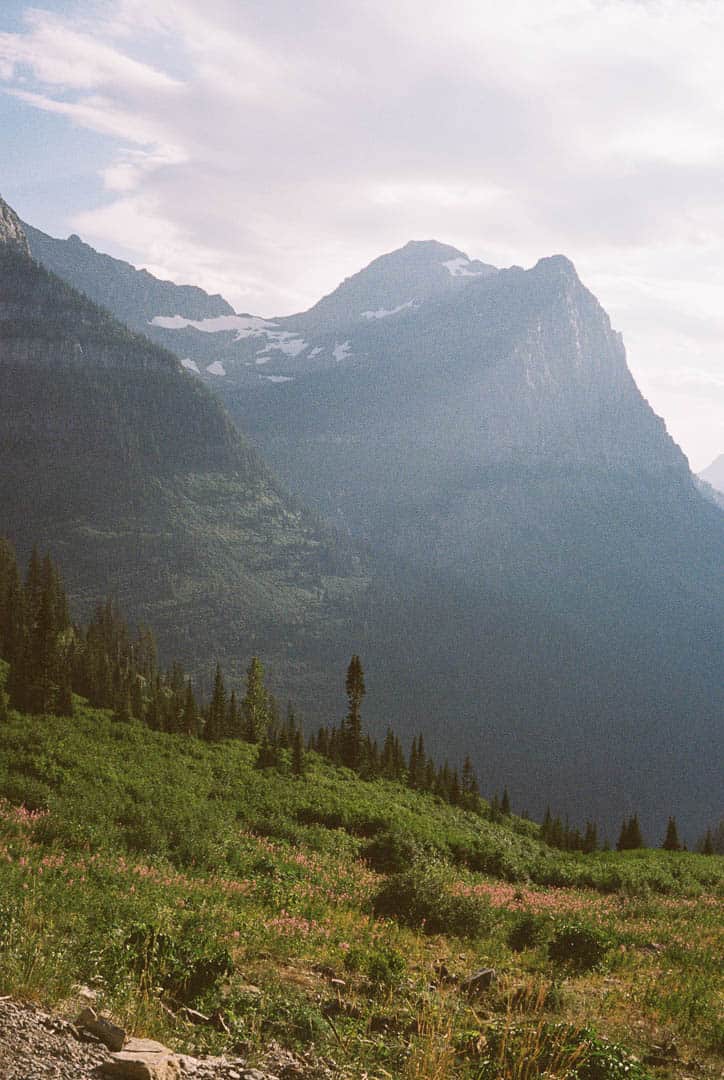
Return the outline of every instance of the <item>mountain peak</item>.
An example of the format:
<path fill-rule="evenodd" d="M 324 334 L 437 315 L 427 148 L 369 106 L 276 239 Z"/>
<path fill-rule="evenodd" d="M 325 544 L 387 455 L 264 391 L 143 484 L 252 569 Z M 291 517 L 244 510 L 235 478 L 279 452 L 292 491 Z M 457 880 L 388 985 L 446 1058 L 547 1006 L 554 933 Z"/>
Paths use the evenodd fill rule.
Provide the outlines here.
<path fill-rule="evenodd" d="M 306 313 L 294 317 L 295 325 L 318 332 L 329 332 L 352 326 L 366 319 L 396 314 L 416 308 L 427 300 L 440 296 L 467 283 L 469 279 L 497 274 L 496 268 L 469 257 L 455 247 L 431 240 L 411 240 L 402 247 L 379 256 L 364 268 L 342 282 L 334 291 L 323 298 Z"/>
<path fill-rule="evenodd" d="M 535 265 L 534 269 L 559 274 L 562 276 L 570 276 L 578 278 L 576 269 L 572 261 L 566 256 L 562 254 L 555 254 L 539 259 Z"/>
<path fill-rule="evenodd" d="M 19 219 L 13 209 L 0 197 L 0 243 L 28 255 L 30 254 L 28 242 Z"/>

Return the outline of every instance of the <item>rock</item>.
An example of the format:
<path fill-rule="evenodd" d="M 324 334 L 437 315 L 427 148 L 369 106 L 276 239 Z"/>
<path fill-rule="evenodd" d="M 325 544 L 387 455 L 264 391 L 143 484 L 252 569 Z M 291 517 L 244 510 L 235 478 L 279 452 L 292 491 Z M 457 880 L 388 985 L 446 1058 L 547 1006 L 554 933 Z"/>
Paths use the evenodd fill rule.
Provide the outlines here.
<path fill-rule="evenodd" d="M 162 1044 L 154 1040 L 143 1038 L 139 1038 L 131 1037 L 126 1040 L 122 1049 L 125 1052 L 131 1053 L 172 1054 L 171 1050 Z"/>
<path fill-rule="evenodd" d="M 123 1047 L 126 1040 L 126 1034 L 124 1030 L 106 1018 L 97 1014 L 94 1009 L 89 1006 L 82 1010 L 76 1021 L 76 1027 L 93 1035 L 112 1051 L 120 1051 Z"/>
<path fill-rule="evenodd" d="M 497 980 L 497 974 L 494 968 L 485 968 L 479 970 L 469 977 L 463 980 L 460 984 L 460 988 L 470 996 L 475 996 L 488 990 Z"/>
<path fill-rule="evenodd" d="M 678 1048 L 676 1043 L 670 1039 L 661 1044 L 653 1044 L 650 1051 L 644 1058 L 644 1064 L 661 1067 L 668 1065 L 679 1058 Z"/>
<path fill-rule="evenodd" d="M 94 1005 L 98 997 L 97 991 L 85 985 L 76 984 L 72 989 L 76 997 L 87 1005 Z"/>
<path fill-rule="evenodd" d="M 116 1078 L 120 1080 L 180 1080 L 181 1074 L 179 1059 L 165 1047 L 150 1040 L 129 1040 L 137 1045 L 146 1044 L 151 1047 L 156 1047 L 160 1049 L 125 1049 L 112 1055 L 111 1059 L 103 1063 L 100 1070 L 104 1076 Z"/>

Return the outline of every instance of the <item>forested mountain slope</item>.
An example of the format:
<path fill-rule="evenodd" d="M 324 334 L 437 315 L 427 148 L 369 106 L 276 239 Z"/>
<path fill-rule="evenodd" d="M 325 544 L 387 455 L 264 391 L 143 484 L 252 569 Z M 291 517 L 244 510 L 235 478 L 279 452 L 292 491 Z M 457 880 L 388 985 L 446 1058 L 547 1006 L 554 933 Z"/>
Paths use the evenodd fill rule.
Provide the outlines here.
<path fill-rule="evenodd" d="M 196 673 L 210 673 L 216 656 L 232 671 L 242 671 L 252 654 L 263 653 L 272 671 L 288 681 L 275 686 L 281 694 L 296 692 L 303 701 L 324 697 L 327 665 L 347 655 L 349 614 L 368 583 L 355 553 L 291 500 L 235 428 L 220 405 L 199 382 L 184 373 L 175 357 L 135 334 L 27 257 L 21 244 L 4 242 L 0 241 L 0 532 L 15 540 L 22 552 L 30 541 L 51 550 L 64 567 L 75 609 L 82 614 L 106 594 L 116 595 L 132 619 L 154 624 L 165 656 L 178 656 Z M 17 220 L 6 207 L 5 218 L 18 230 Z"/>

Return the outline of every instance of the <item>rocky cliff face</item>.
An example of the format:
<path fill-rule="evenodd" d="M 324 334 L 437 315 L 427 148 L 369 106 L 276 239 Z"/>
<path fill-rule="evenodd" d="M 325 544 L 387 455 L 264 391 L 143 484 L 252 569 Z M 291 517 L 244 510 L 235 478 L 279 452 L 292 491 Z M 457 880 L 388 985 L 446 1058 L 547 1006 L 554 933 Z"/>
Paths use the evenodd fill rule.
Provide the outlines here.
<path fill-rule="evenodd" d="M 0 244 L 21 252 L 27 255 L 29 251 L 28 242 L 18 217 L 5 201 L 0 197 Z"/>

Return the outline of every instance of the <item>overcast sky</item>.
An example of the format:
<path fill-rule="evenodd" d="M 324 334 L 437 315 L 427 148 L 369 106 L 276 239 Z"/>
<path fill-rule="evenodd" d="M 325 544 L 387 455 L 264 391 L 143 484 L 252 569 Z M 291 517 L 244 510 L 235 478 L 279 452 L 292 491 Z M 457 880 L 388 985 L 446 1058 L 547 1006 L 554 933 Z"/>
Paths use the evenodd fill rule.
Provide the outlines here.
<path fill-rule="evenodd" d="M 238 310 L 273 316 L 303 309 L 379 254 L 413 239 L 437 238 L 495 265 L 530 265 L 543 255 L 565 252 L 623 332 L 632 369 L 643 391 L 698 470 L 724 450 L 724 4 L 718 0 L 180 0 L 2 0 L 0 7 L 0 192 L 25 219 L 56 236 L 76 231 L 93 245 L 166 277 L 223 293 Z"/>

